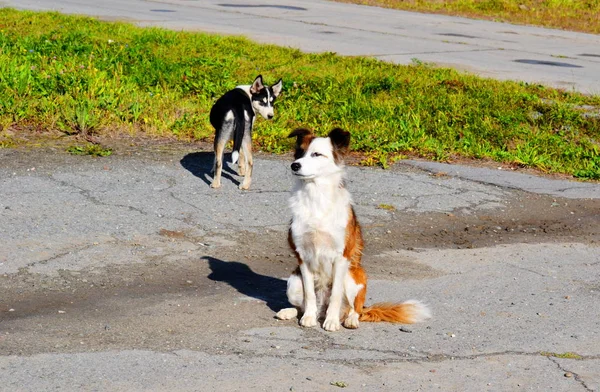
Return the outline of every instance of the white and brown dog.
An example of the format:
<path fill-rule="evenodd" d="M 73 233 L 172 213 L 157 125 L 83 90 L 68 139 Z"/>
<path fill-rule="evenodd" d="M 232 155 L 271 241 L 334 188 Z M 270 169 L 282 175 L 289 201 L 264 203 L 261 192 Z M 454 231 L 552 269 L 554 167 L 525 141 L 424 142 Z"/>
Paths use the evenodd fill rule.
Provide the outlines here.
<path fill-rule="evenodd" d="M 361 266 L 363 240 L 360 227 L 353 208 L 350 194 L 344 185 L 343 157 L 348 152 L 350 133 L 336 127 L 325 137 L 316 137 L 308 129 L 296 129 L 288 137 L 296 137 L 295 161 L 291 165 L 292 173 L 298 178 L 290 199 L 292 215 L 288 241 L 297 258 L 299 265 L 289 278 L 287 284 L 287 298 L 294 307 L 280 310 L 275 316 L 283 320 L 295 318 L 301 311 L 300 325 L 307 327 L 315 326 L 324 317 L 323 328 L 328 331 L 338 331 L 342 324 L 347 328 L 357 328 L 360 321 L 382 321 L 404 323 L 420 322 L 430 317 L 430 310 L 421 302 L 413 300 L 402 303 L 380 303 L 364 308 L 367 285 L 366 273 Z"/>

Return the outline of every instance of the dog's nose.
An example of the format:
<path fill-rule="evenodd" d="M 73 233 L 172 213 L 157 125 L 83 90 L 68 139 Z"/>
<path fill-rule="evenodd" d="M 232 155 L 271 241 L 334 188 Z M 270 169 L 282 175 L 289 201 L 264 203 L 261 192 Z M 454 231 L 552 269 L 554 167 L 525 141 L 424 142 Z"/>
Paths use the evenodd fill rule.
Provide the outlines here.
<path fill-rule="evenodd" d="M 268 114 L 267 116 L 269 120 L 273 118 L 275 116 L 272 114 Z"/>
<path fill-rule="evenodd" d="M 296 172 L 301 169 L 301 164 L 297 162 L 293 162 L 291 165 L 291 167 L 292 171 Z"/>

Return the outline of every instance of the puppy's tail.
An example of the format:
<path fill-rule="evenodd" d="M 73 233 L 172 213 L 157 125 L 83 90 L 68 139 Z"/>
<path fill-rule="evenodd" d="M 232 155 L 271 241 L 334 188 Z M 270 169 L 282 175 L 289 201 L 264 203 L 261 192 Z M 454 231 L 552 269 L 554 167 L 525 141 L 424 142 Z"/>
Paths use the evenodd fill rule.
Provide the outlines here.
<path fill-rule="evenodd" d="M 378 322 L 382 321 L 386 322 L 410 324 L 424 321 L 431 317 L 431 311 L 426 305 L 416 300 L 411 300 L 401 303 L 377 303 L 369 307 L 364 307 L 360 315 L 359 321 L 372 322 Z"/>
<path fill-rule="evenodd" d="M 233 144 L 233 148 L 231 157 L 232 159 L 232 165 L 238 162 L 239 156 L 239 152 L 242 145 L 245 129 L 245 123 L 246 121 L 244 115 L 243 110 L 239 110 L 241 111 L 236 116 L 234 126 Z"/>

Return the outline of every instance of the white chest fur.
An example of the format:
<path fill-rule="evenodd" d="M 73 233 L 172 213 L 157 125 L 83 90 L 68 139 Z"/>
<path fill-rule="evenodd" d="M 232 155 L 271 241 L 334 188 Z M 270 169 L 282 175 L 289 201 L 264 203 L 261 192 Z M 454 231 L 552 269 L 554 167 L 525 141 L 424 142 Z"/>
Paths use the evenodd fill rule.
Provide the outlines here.
<path fill-rule="evenodd" d="M 315 275 L 315 278 L 326 285 L 331 278 L 331 269 L 335 259 L 342 256 L 345 246 L 345 235 L 350 213 L 351 198 L 349 193 L 345 188 L 338 186 L 339 182 L 303 181 L 299 180 L 289 201 L 292 212 L 291 230 L 296 249 L 303 261 Z"/>

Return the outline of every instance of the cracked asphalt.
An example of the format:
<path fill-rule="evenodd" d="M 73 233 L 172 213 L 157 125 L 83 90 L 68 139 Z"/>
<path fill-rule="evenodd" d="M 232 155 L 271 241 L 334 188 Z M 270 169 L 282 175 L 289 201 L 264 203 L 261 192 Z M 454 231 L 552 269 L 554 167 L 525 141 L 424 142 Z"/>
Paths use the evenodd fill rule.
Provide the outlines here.
<path fill-rule="evenodd" d="M 348 167 L 348 186 L 353 195 L 366 240 L 364 263 L 370 278 L 367 302 L 421 299 L 431 306 L 434 318 L 422 324 L 404 326 L 382 323 L 362 323 L 359 329 L 329 333 L 274 319 L 275 312 L 285 305 L 285 279 L 296 264 L 285 242 L 288 219 L 287 200 L 292 181 L 288 168 L 291 158 L 258 154 L 252 191 L 238 191 L 236 171 L 226 170 L 220 191 L 208 187 L 212 153 L 200 145 L 166 144 L 130 147 L 126 142 L 107 158 L 71 156 L 62 148 L 0 149 L 0 391 L 88 390 L 115 391 L 179 390 L 185 391 L 234 390 L 298 391 L 373 390 L 513 391 L 518 390 L 591 391 L 600 389 L 600 252 L 600 185 L 553 179 L 495 169 L 441 166 L 421 161 L 404 161 L 389 170 Z M 524 184 L 535 188 L 536 192 L 519 189 Z"/>

